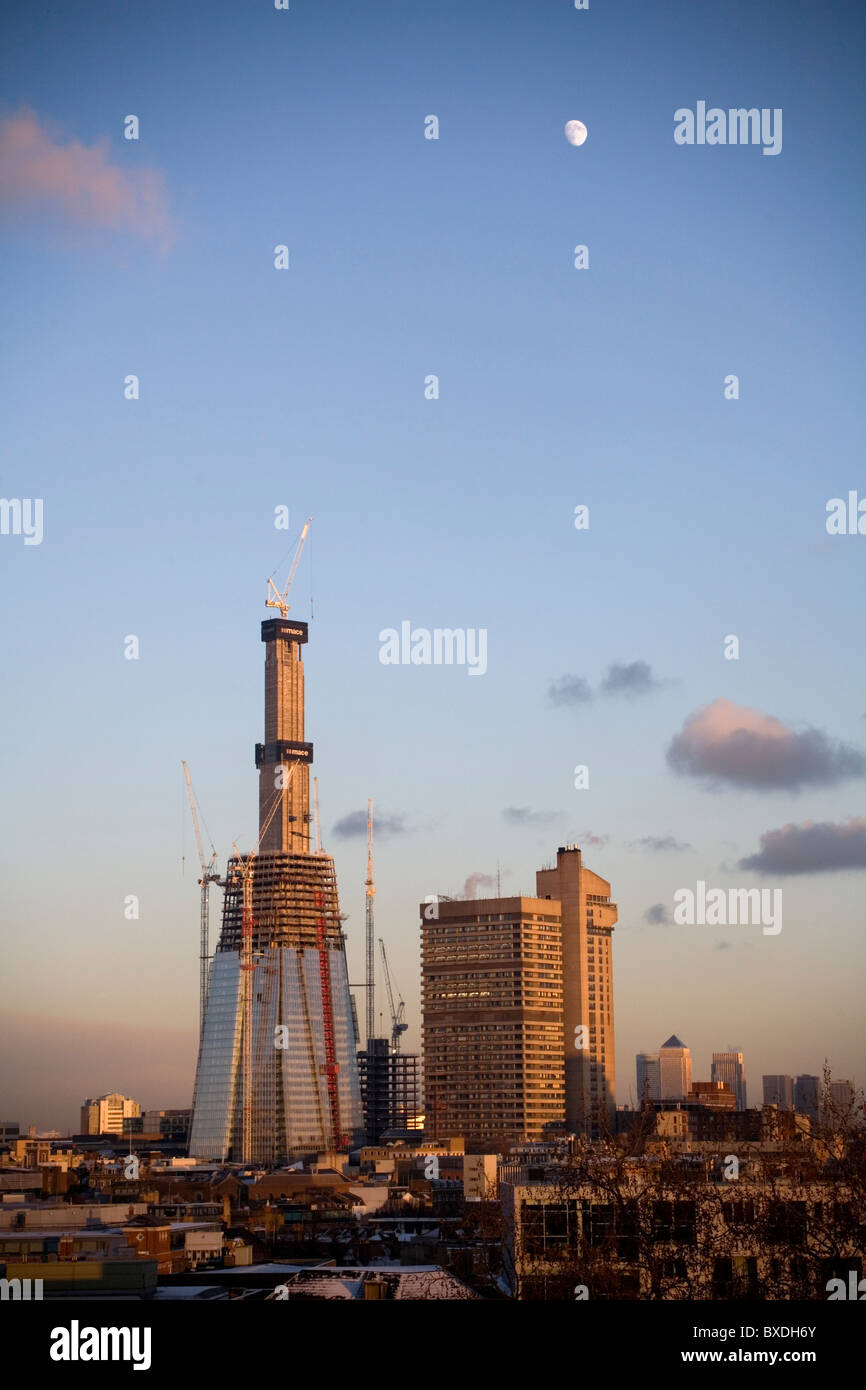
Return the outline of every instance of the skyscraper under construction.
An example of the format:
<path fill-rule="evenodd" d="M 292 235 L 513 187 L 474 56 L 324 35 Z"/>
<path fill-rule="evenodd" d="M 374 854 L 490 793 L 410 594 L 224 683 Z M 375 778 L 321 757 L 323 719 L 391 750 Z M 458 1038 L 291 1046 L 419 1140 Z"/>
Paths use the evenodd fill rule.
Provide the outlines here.
<path fill-rule="evenodd" d="M 245 1163 L 273 1164 L 356 1143 L 364 1133 L 356 1054 L 358 1043 L 351 1002 L 333 858 L 310 844 L 310 769 L 314 747 L 304 740 L 304 672 L 300 648 L 308 641 L 308 624 L 286 617 L 287 605 L 278 603 L 283 616 L 262 622 L 261 636 L 265 646 L 265 742 L 256 745 L 255 760 L 259 773 L 259 842 L 252 854 L 233 856 L 228 862 L 221 934 L 212 964 L 198 1061 L 189 1151 L 192 1156 Z"/>

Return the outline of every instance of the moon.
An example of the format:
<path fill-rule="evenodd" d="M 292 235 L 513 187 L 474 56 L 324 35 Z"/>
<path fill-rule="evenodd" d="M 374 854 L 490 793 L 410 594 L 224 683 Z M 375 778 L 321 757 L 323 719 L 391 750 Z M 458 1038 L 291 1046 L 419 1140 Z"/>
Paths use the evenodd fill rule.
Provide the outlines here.
<path fill-rule="evenodd" d="M 565 125 L 564 130 L 565 136 L 568 142 L 574 146 L 580 146 L 587 140 L 588 132 L 586 125 L 581 120 L 569 120 Z"/>

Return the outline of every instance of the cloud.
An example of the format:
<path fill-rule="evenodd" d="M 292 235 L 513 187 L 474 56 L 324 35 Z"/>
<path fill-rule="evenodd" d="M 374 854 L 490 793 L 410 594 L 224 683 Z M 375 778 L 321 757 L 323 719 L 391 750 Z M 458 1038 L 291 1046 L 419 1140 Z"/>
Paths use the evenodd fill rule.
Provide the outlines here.
<path fill-rule="evenodd" d="M 627 843 L 629 849 L 641 849 L 653 852 L 684 851 L 693 851 L 693 846 L 685 842 L 680 842 L 671 836 L 658 837 L 648 836 Z"/>
<path fill-rule="evenodd" d="M 508 807 L 502 810 L 502 818 L 512 826 L 539 825 L 547 824 L 556 819 L 562 813 L 551 811 L 534 811 L 528 807 Z"/>
<path fill-rule="evenodd" d="M 480 873 L 474 873 L 469 876 L 464 884 L 463 895 L 467 898 L 476 898 L 479 887 L 492 888 L 496 886 L 496 879 L 492 876 Z"/>
<path fill-rule="evenodd" d="M 586 831 L 578 837 L 578 841 L 581 846 L 588 844 L 594 847 L 602 848 L 609 842 L 610 836 L 606 834 L 600 835 L 596 835 L 590 831 Z"/>
<path fill-rule="evenodd" d="M 663 903 L 656 903 L 649 907 L 644 914 L 644 920 L 649 923 L 655 925 L 670 924 L 671 918 L 667 908 Z"/>
<path fill-rule="evenodd" d="M 665 683 L 653 677 L 649 664 L 641 659 L 628 664 L 614 663 L 610 665 L 600 687 L 602 693 L 613 695 L 621 694 L 633 698 L 650 693 L 659 688 Z"/>
<path fill-rule="evenodd" d="M 566 675 L 559 678 L 551 684 L 548 690 L 548 700 L 555 705 L 571 705 L 588 702 L 593 698 L 591 689 L 587 681 L 581 677 L 570 675 Z"/>
<path fill-rule="evenodd" d="M 668 683 L 653 676 L 650 665 L 641 659 L 630 663 L 611 663 L 599 687 L 598 694 L 636 698 L 661 688 Z M 563 675 L 548 687 L 548 700 L 555 705 L 571 705 L 590 702 L 594 697 L 593 689 L 585 678 L 572 675 Z"/>
<path fill-rule="evenodd" d="M 174 234 L 162 172 L 151 169 L 124 169 L 110 160 L 107 138 L 90 147 L 74 140 L 64 144 L 44 127 L 36 113 L 25 109 L 0 122 L 0 201 L 7 209 L 24 215 L 43 212 L 59 213 L 66 221 L 82 227 L 129 232 L 144 239 L 168 243 Z"/>
<path fill-rule="evenodd" d="M 368 817 L 366 809 L 345 814 L 333 827 L 333 832 L 338 838 L 343 839 L 366 837 Z M 404 814 L 386 815 L 377 812 L 374 816 L 374 835 L 378 838 L 386 838 L 407 832 Z"/>
<path fill-rule="evenodd" d="M 805 822 L 799 825 L 789 823 L 781 828 L 769 831 L 760 836 L 760 852 L 739 861 L 739 867 L 767 874 L 790 875 L 846 869 L 866 869 L 866 819 L 850 817 L 845 823 L 821 822 Z"/>
<path fill-rule="evenodd" d="M 811 727 L 797 734 L 776 718 L 720 698 L 689 716 L 667 750 L 667 763 L 677 773 L 763 790 L 779 788 L 795 790 L 805 785 L 830 785 L 846 778 L 866 775 L 866 755 L 852 746 L 830 740 L 823 731 Z"/>

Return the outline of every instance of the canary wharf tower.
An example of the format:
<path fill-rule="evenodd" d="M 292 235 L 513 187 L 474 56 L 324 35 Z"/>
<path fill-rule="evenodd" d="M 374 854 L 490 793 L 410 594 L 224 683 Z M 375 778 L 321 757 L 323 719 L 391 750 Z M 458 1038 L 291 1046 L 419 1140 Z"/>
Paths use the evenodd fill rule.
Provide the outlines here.
<path fill-rule="evenodd" d="M 358 1043 L 351 1001 L 333 858 L 310 845 L 310 769 L 314 747 L 304 740 L 304 671 L 300 648 L 308 641 L 308 624 L 286 617 L 287 606 L 276 602 L 283 616 L 262 622 L 261 637 L 265 645 L 265 742 L 256 745 L 255 760 L 259 773 L 259 842 L 252 854 L 236 854 L 228 861 L 221 935 L 212 963 L 198 1060 L 189 1155 L 226 1162 L 272 1164 L 354 1144 L 363 1136 L 363 1116 L 356 1058 Z"/>

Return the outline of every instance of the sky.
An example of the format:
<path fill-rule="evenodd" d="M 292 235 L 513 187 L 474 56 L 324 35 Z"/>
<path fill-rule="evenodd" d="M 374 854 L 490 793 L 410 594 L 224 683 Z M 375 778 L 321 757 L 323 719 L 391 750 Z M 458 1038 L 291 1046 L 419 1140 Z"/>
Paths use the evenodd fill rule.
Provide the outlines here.
<path fill-rule="evenodd" d="M 752 1104 L 763 1072 L 821 1073 L 863 1081 L 866 651 L 862 636 L 866 535 L 856 533 L 857 499 L 864 498 L 862 7 L 733 0 L 36 6 L 11 0 L 3 9 L 0 208 L 4 499 L 42 499 L 41 538 L 0 533 L 3 1041 L 0 1110 L 5 1119 L 66 1129 L 84 1098 L 117 1088 L 151 1108 L 190 1105 L 198 1021 L 198 868 L 183 790 L 182 757 L 221 860 L 256 837 L 257 780 L 252 751 L 262 736 L 263 650 L 259 637 L 268 575 L 286 579 L 294 543 L 306 517 L 314 520 L 292 593 L 292 614 L 307 621 L 307 735 L 315 744 L 324 845 L 336 858 L 353 981 L 361 980 L 366 843 L 348 832 L 373 796 L 378 928 L 419 1047 L 419 901 L 430 893 L 534 893 L 534 872 L 576 841 L 588 866 L 609 880 L 620 911 L 613 940 L 618 1101 L 634 1098 L 634 1056 L 677 1032 L 707 1079 L 712 1050 L 742 1049 Z M 675 893 L 707 886 L 783 891 L 783 930 L 674 922 Z M 484 629 L 488 662 L 482 675 L 463 666 L 380 662 L 380 632 L 411 628 Z M 782 146 L 677 144 L 675 111 L 753 107 L 782 113 Z M 855 497 L 855 534 L 828 534 L 827 502 Z M 584 121 L 581 146 L 564 137 L 566 121 Z"/>

